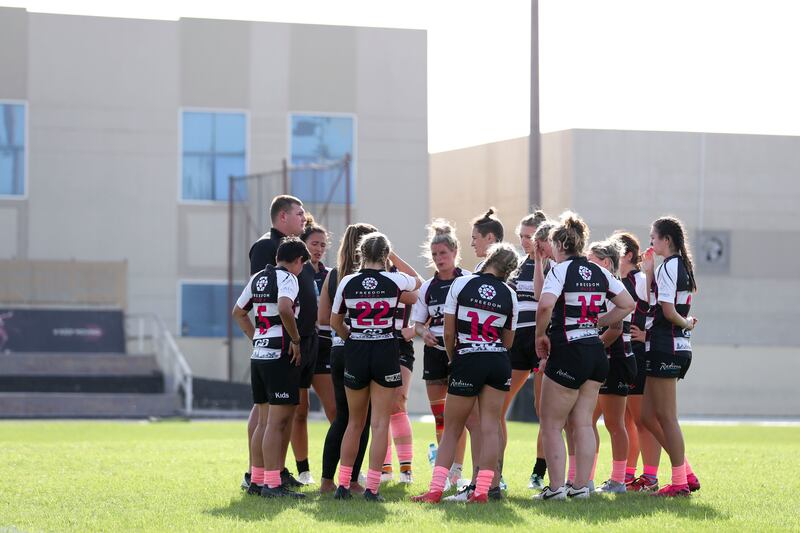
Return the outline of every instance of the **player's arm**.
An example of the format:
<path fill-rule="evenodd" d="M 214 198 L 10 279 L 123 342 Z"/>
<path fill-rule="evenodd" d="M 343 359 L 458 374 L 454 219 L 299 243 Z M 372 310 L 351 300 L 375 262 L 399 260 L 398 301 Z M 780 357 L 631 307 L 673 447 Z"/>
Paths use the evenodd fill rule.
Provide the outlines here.
<path fill-rule="evenodd" d="M 610 299 L 614 304 L 614 308 L 608 312 L 599 317 L 598 316 L 597 327 L 609 327 L 619 324 L 621 334 L 621 321 L 632 312 L 635 307 L 635 303 L 632 297 L 620 282 L 619 292 Z"/>
<path fill-rule="evenodd" d="M 399 303 L 404 304 L 410 305 L 414 305 L 418 300 L 419 292 L 416 290 L 412 291 L 405 291 L 401 292 L 399 299 Z"/>
<path fill-rule="evenodd" d="M 252 340 L 255 332 L 255 328 L 253 323 L 250 318 L 247 310 L 243 309 L 236 304 L 232 311 L 232 316 L 239 327 L 248 339 Z"/>
<path fill-rule="evenodd" d="M 678 313 L 673 303 L 660 301 L 662 312 L 665 318 L 674 325 L 683 329 L 692 330 L 695 326 L 697 322 L 697 318 L 690 316 L 685 318 Z"/>
<path fill-rule="evenodd" d="M 331 312 L 332 308 L 332 303 L 328 294 L 330 275 L 325 278 L 320 292 L 320 296 L 318 304 L 318 317 L 317 317 L 319 325 L 330 325 Z"/>
<path fill-rule="evenodd" d="M 416 285 L 413 290 L 419 289 L 423 282 L 422 278 L 419 275 L 413 268 L 394 252 L 391 252 L 389 258 L 392 264 L 396 267 L 398 271 L 409 275 L 416 279 Z"/>
<path fill-rule="evenodd" d="M 622 322 L 621 321 L 611 325 L 600 335 L 600 339 L 606 348 L 612 345 L 619 337 L 623 331 Z"/>
<path fill-rule="evenodd" d="M 290 350 L 291 356 L 291 362 L 298 366 L 301 364 L 300 338 L 294 314 L 294 303 L 292 299 L 287 297 L 280 297 L 278 300 L 278 310 L 284 328 L 288 334 L 291 340 Z"/>
<path fill-rule="evenodd" d="M 456 340 L 456 316 L 453 314 L 445 313 L 444 318 L 444 342 L 448 357 L 451 363 L 452 362 L 455 354 Z"/>

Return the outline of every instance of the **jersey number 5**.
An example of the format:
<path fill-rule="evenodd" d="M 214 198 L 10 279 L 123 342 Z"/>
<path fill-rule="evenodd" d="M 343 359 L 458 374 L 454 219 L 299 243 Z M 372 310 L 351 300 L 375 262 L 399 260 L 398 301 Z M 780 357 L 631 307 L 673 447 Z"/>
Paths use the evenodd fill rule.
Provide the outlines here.
<path fill-rule="evenodd" d="M 256 322 L 258 326 L 259 330 L 259 334 L 265 334 L 270 327 L 271 327 L 268 318 L 263 314 L 266 310 L 266 305 L 258 305 L 256 311 L 257 317 Z"/>
<path fill-rule="evenodd" d="M 495 327 L 491 325 L 499 316 L 493 315 L 489 316 L 481 325 L 478 313 L 474 311 L 469 311 L 467 314 L 471 321 L 471 334 L 469 338 L 470 341 L 475 341 L 496 342 L 499 338 L 499 333 Z M 480 336 L 479 333 L 479 325 L 480 327 Z"/>
<path fill-rule="evenodd" d="M 390 304 L 386 301 L 379 301 L 372 305 L 369 302 L 361 301 L 356 304 L 356 310 L 361 311 L 359 315 L 357 316 L 356 321 L 359 326 L 385 326 L 389 324 L 389 321 L 384 319 L 388 314 L 390 310 Z M 378 311 L 372 319 L 368 318 L 368 316 L 373 310 Z"/>

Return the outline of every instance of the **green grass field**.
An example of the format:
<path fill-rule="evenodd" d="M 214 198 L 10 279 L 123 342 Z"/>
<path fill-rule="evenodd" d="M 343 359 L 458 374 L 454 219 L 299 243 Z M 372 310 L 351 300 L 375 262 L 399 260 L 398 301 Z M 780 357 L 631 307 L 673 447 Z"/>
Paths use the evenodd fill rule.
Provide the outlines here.
<path fill-rule="evenodd" d="M 0 422 L 0 531 L 303 531 L 400 530 L 408 532 L 472 530 L 483 528 L 556 531 L 577 528 L 602 531 L 701 530 L 736 530 L 743 531 L 800 530 L 800 427 L 688 426 L 685 431 L 690 457 L 704 487 L 689 499 L 663 499 L 640 495 L 626 495 L 615 498 L 598 496 L 588 501 L 534 502 L 527 487 L 536 425 L 511 423 L 505 477 L 509 485 L 508 497 L 503 503 L 468 507 L 462 504 L 419 505 L 410 503 L 406 497 L 426 490 L 430 472 L 425 453 L 434 433 L 432 424 L 415 424 L 415 483 L 408 488 L 394 483 L 382 488 L 387 504 L 367 504 L 359 499 L 341 503 L 307 488 L 310 498 L 299 503 L 246 497 L 238 487 L 246 464 L 245 422 Z M 322 445 L 327 424 L 310 424 L 312 470 L 318 480 Z M 602 429 L 603 442 L 597 478 L 602 481 L 610 470 L 608 437 Z M 661 466 L 662 481 L 668 479 L 668 465 Z"/>

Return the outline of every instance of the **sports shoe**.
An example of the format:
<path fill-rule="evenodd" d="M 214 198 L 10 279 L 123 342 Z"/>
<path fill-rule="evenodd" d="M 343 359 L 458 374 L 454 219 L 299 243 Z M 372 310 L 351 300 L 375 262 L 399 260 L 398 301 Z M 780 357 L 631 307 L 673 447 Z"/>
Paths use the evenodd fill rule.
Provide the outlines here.
<path fill-rule="evenodd" d="M 498 501 L 503 499 L 502 491 L 501 491 L 499 487 L 494 487 L 496 488 L 491 488 L 488 492 L 488 499 L 491 500 Z"/>
<path fill-rule="evenodd" d="M 627 490 L 633 492 L 656 492 L 659 488 L 657 478 L 652 478 L 648 476 L 641 475 L 628 484 L 627 485 Z"/>
<path fill-rule="evenodd" d="M 367 501 L 382 503 L 385 502 L 385 498 L 378 493 L 374 493 L 368 489 L 364 493 L 364 499 Z"/>
<path fill-rule="evenodd" d="M 408 471 L 401 471 L 399 475 L 399 483 L 409 484 L 413 483 L 413 475 L 411 470 L 406 470 Z"/>
<path fill-rule="evenodd" d="M 504 480 L 503 476 L 501 475 L 499 482 L 499 486 L 500 490 L 505 491 L 507 491 L 507 485 Z"/>
<path fill-rule="evenodd" d="M 462 476 L 462 468 L 453 469 L 452 466 L 449 472 L 447 482 L 451 485 L 449 486 L 458 487 Z"/>
<path fill-rule="evenodd" d="M 429 491 L 423 494 L 416 496 L 411 497 L 411 502 L 424 503 L 429 503 L 436 504 L 441 502 L 442 496 L 442 492 L 429 490 Z"/>
<path fill-rule="evenodd" d="M 341 485 L 337 487 L 337 488 L 334 494 L 334 499 L 339 500 L 347 500 L 352 498 L 351 490 Z"/>
<path fill-rule="evenodd" d="M 261 494 L 262 485 L 258 485 L 254 483 L 250 483 L 246 492 L 246 494 L 250 495 L 254 495 L 257 496 Z"/>
<path fill-rule="evenodd" d="M 306 498 L 306 495 L 298 492 L 292 491 L 287 488 L 283 485 L 273 488 L 264 485 L 261 489 L 260 496 L 267 498 L 286 497 L 298 499 L 302 499 Z"/>
<path fill-rule="evenodd" d="M 532 499 L 537 500 L 565 500 L 567 497 L 567 489 L 564 487 L 560 487 L 556 490 L 552 490 L 548 485 L 541 490 L 538 494 L 534 495 Z"/>
<path fill-rule="evenodd" d="M 481 504 L 488 503 L 488 493 L 478 495 L 473 491 L 468 498 L 467 501 L 468 504 L 472 503 L 476 503 Z"/>
<path fill-rule="evenodd" d="M 665 486 L 658 491 L 652 494 L 653 496 L 664 497 L 688 497 L 691 493 L 690 489 L 688 484 L 684 485 L 674 485 L 670 484 Z"/>
<path fill-rule="evenodd" d="M 581 488 L 576 488 L 573 486 L 568 487 L 566 490 L 566 497 L 572 499 L 589 499 L 591 492 L 590 488 L 588 485 Z"/>
<path fill-rule="evenodd" d="M 690 492 L 695 492 L 700 490 L 701 486 L 699 480 L 693 472 L 692 474 L 687 475 L 687 482 Z"/>
<path fill-rule="evenodd" d="M 627 488 L 625 483 L 616 481 L 609 479 L 602 484 L 597 490 L 598 493 L 615 494 L 622 494 L 627 492 Z"/>
<path fill-rule="evenodd" d="M 393 475 L 393 471 L 382 471 L 381 476 L 381 480 L 380 478 L 381 483 L 393 481 L 394 477 Z"/>
<path fill-rule="evenodd" d="M 544 481 L 543 477 L 536 474 L 532 473 L 529 480 L 528 489 L 536 490 L 540 490 L 544 488 Z"/>
<path fill-rule="evenodd" d="M 296 488 L 304 486 L 300 481 L 298 481 L 286 467 L 280 473 L 282 485 L 288 488 Z"/>
<path fill-rule="evenodd" d="M 250 485 L 251 477 L 251 473 L 249 472 L 245 472 L 243 479 L 240 485 L 241 489 L 244 490 L 248 490 L 248 489 Z"/>
<path fill-rule="evenodd" d="M 444 501 L 457 502 L 467 502 L 469 497 L 475 489 L 475 485 L 465 485 L 462 489 L 459 489 L 457 493 L 444 499 Z"/>
<path fill-rule="evenodd" d="M 298 476 L 298 481 L 304 485 L 311 485 L 316 483 L 310 471 L 301 472 Z"/>

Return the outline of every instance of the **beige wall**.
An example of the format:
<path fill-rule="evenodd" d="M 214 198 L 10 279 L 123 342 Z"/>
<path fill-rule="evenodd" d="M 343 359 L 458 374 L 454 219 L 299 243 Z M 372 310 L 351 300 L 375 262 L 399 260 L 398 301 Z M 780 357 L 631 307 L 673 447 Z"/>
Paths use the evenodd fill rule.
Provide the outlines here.
<path fill-rule="evenodd" d="M 515 230 L 518 223 L 529 211 L 527 177 L 528 161 L 528 144 L 527 137 L 434 154 L 430 154 L 430 218 L 441 217 L 455 223 L 462 248 L 463 265 L 471 269 L 478 261 L 470 246 L 471 220 L 483 214 L 489 206 L 494 206 L 504 226 L 505 240 L 518 246 Z M 424 242 L 425 234 L 420 231 L 418 239 L 420 243 Z"/>

